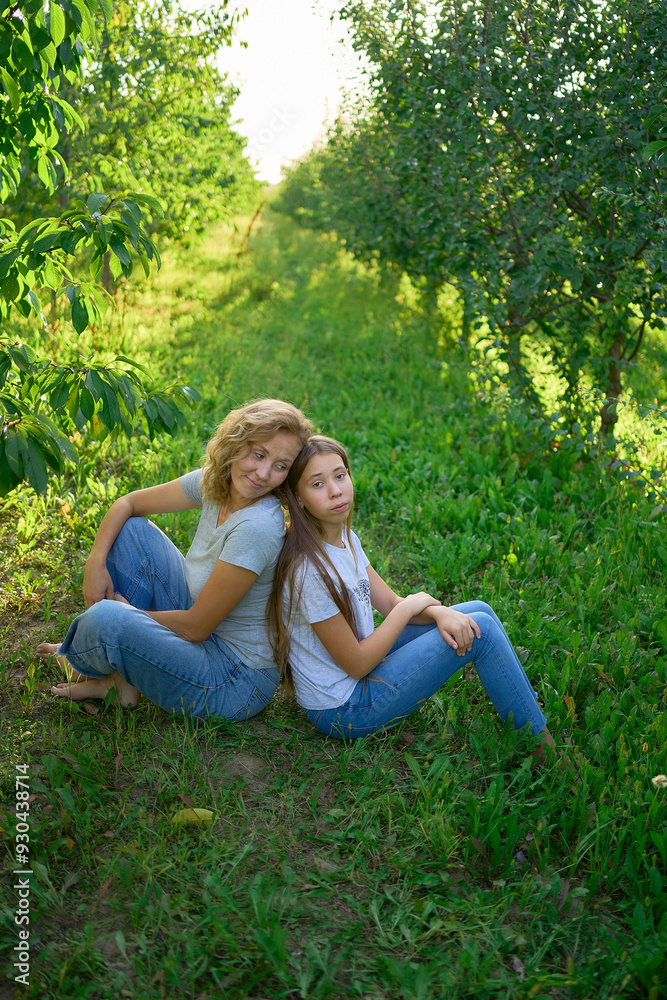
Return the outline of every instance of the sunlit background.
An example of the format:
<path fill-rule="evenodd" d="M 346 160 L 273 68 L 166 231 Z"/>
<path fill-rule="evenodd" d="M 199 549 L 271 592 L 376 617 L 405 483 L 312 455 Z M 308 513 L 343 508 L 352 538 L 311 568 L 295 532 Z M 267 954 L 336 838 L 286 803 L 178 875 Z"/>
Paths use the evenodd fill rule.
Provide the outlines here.
<path fill-rule="evenodd" d="M 340 3 L 330 0 L 247 0 L 248 13 L 237 30 L 233 48 L 220 51 L 219 66 L 241 90 L 233 112 L 239 120 L 237 130 L 248 138 L 247 156 L 257 168 L 257 177 L 270 183 L 279 181 L 282 166 L 304 153 L 324 130 L 324 123 L 332 119 L 339 105 L 342 89 L 359 83 L 359 62 L 348 39 L 345 25 L 333 13 Z M 240 46 L 242 41 L 247 42 L 247 49 Z"/>

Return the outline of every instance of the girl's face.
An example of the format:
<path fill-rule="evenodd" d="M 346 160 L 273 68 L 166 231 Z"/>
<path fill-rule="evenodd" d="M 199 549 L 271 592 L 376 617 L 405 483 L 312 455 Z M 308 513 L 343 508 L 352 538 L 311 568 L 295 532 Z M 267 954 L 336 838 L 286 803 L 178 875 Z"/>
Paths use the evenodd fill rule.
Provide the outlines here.
<path fill-rule="evenodd" d="M 353 486 L 349 472 L 342 458 L 336 453 L 316 454 L 309 460 L 297 484 L 296 494 L 298 502 L 327 529 L 333 529 L 326 534 L 338 537 L 352 509 L 354 494 Z"/>
<path fill-rule="evenodd" d="M 260 441 L 251 441 L 242 447 L 231 466 L 231 482 L 230 497 L 234 503 L 244 506 L 268 494 L 283 483 L 292 464 L 301 449 L 301 443 L 296 436 L 286 431 L 280 431 L 268 439 Z"/>

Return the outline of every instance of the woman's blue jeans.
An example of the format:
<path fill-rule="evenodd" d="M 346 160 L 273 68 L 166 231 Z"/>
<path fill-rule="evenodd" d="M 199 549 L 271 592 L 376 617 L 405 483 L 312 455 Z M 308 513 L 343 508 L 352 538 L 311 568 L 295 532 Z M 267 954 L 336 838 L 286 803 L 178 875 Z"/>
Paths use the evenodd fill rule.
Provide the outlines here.
<path fill-rule="evenodd" d="M 123 526 L 107 558 L 107 567 L 116 591 L 126 598 L 132 606 L 106 599 L 93 605 L 73 621 L 59 650 L 77 671 L 89 677 L 102 678 L 116 671 L 144 695 L 167 711 L 199 717 L 213 716 L 233 720 L 243 720 L 259 713 L 271 700 L 279 679 L 278 669 L 254 669 L 239 661 L 230 648 L 214 634 L 201 643 L 188 642 L 151 618 L 145 610 L 185 610 L 193 604 L 186 582 L 183 555 L 156 525 L 142 518 L 131 518 Z"/>
<path fill-rule="evenodd" d="M 475 601 L 453 606 L 458 610 L 471 616 L 479 626 L 482 638 L 474 639 L 471 651 L 460 657 L 445 641 L 435 625 L 411 625 L 406 627 L 392 649 L 376 668 L 357 684 L 348 702 L 336 708 L 323 710 L 307 710 L 306 715 L 315 727 L 328 736 L 341 739 L 355 739 L 398 724 L 421 706 L 465 664 L 472 662 L 489 697 L 505 722 L 512 713 L 515 730 L 529 724 L 534 735 L 546 726 L 546 718 L 538 707 L 533 689 L 501 623 L 491 608 L 483 602 Z"/>

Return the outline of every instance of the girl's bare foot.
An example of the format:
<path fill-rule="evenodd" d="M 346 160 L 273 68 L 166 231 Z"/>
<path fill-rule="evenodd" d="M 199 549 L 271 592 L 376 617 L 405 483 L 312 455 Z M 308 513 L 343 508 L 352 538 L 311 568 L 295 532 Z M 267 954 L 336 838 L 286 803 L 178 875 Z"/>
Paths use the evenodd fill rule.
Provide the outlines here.
<path fill-rule="evenodd" d="M 59 644 L 51 643 L 42 643 L 37 646 L 36 651 L 39 657 L 46 663 L 52 656 L 56 660 L 63 670 L 70 684 L 76 684 L 85 681 L 87 678 L 74 669 L 64 655 L 56 654 Z"/>
<path fill-rule="evenodd" d="M 62 683 L 51 687 L 52 693 L 60 697 L 64 697 L 74 701 L 80 701 L 88 698 L 99 699 L 104 699 L 109 691 L 114 687 L 118 693 L 119 701 L 122 708 L 134 708 L 138 705 L 141 695 L 138 689 L 129 684 L 117 671 L 104 678 L 85 678 L 76 684 Z"/>
<path fill-rule="evenodd" d="M 546 726 L 541 732 L 542 739 L 531 753 L 534 760 L 534 765 L 540 767 L 553 766 L 562 773 L 567 773 L 579 785 L 580 779 L 573 761 L 564 751 L 557 749 L 555 741 Z"/>

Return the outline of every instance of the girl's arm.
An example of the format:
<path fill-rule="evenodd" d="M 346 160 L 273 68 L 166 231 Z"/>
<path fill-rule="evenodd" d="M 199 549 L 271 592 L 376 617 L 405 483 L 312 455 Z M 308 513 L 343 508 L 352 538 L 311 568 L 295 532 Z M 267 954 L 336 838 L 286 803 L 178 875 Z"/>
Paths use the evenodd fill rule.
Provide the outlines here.
<path fill-rule="evenodd" d="M 125 522 L 131 517 L 176 512 L 195 508 L 197 505 L 188 500 L 183 491 L 179 478 L 162 484 L 129 493 L 117 499 L 111 506 L 100 523 L 94 542 L 86 561 L 83 584 L 83 596 L 87 608 L 105 598 L 113 599 L 114 590 L 111 578 L 106 568 L 106 559 L 112 546 Z"/>
<path fill-rule="evenodd" d="M 461 656 L 470 650 L 475 637 L 481 638 L 481 632 L 479 626 L 472 617 L 449 607 L 443 605 L 436 607 L 428 607 L 419 617 L 424 623 L 435 622 L 444 640 Z"/>
<path fill-rule="evenodd" d="M 394 592 L 373 568 L 370 564 L 366 568 L 368 575 L 370 587 L 371 605 L 385 618 L 395 606 L 401 602 L 402 598 Z"/>
<path fill-rule="evenodd" d="M 181 638 L 194 643 L 200 642 L 206 639 L 228 615 L 248 592 L 257 578 L 257 574 L 245 568 L 228 563 L 219 560 L 196 600 L 190 609 L 182 610 L 147 612 L 154 620 L 167 627 Z"/>
<path fill-rule="evenodd" d="M 442 606 L 440 602 L 435 602 L 411 620 L 410 624 L 428 624 L 435 622 L 444 640 L 460 655 L 464 655 L 471 647 L 476 634 L 479 639 L 481 635 L 478 624 L 471 617 L 446 606 Z M 384 617 L 402 601 L 369 564 L 367 568 L 371 592 L 371 603 Z"/>
<path fill-rule="evenodd" d="M 390 609 L 381 625 L 370 635 L 359 642 L 341 613 L 321 622 L 312 623 L 312 627 L 329 654 L 340 668 L 353 678 L 360 679 L 372 671 L 389 651 L 400 634 L 413 617 L 417 615 L 427 607 L 438 603 L 429 595 L 422 592 L 410 595 L 402 599 Z"/>

